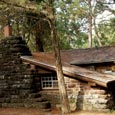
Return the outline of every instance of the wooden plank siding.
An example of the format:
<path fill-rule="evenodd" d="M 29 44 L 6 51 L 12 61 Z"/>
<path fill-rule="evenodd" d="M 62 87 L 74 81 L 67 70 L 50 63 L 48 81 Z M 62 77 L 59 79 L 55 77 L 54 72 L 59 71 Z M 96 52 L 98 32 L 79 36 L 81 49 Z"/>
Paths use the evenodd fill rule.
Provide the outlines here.
<path fill-rule="evenodd" d="M 97 85 L 102 86 L 107 88 L 109 84 L 110 85 L 112 82 L 112 85 L 115 84 L 115 80 L 114 76 L 110 75 L 106 75 L 95 71 L 87 70 L 89 69 L 84 69 L 84 68 L 72 65 L 68 64 L 70 63 L 63 63 L 65 62 L 62 63 L 63 69 L 63 73 L 68 77 L 69 77 L 81 80 L 88 82 L 96 83 Z M 56 68 L 53 61 L 50 60 L 48 61 L 47 57 L 43 58 L 44 57 L 38 58 L 36 58 L 32 56 L 21 56 L 21 58 L 22 60 L 31 64 L 33 64 L 37 66 L 39 66 L 43 68 L 51 70 L 56 71 Z"/>

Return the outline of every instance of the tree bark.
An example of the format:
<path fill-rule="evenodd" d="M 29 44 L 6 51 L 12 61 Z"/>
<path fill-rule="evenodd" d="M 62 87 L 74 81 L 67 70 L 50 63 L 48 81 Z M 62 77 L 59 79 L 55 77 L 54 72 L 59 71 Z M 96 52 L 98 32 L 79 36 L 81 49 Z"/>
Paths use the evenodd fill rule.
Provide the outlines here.
<path fill-rule="evenodd" d="M 88 47 L 91 48 L 92 46 L 92 9 L 91 2 L 92 1 L 88 0 L 89 7 L 89 11 L 88 24 Z"/>
<path fill-rule="evenodd" d="M 88 47 L 91 48 L 92 46 L 92 19 L 90 15 L 89 20 L 89 24 L 88 37 Z"/>
<path fill-rule="evenodd" d="M 50 13 L 49 20 L 51 31 L 51 33 L 52 45 L 55 58 L 56 71 L 57 73 L 58 83 L 60 95 L 60 100 L 62 112 L 62 114 L 66 113 L 70 113 L 70 109 L 69 102 L 66 89 L 64 78 L 63 73 L 61 59 L 59 45 L 57 36 L 56 23 L 55 14 L 53 6 L 53 0 L 50 0 L 50 8 L 51 12 Z"/>
<path fill-rule="evenodd" d="M 64 78 L 62 68 L 61 60 L 60 56 L 60 52 L 57 39 L 56 31 L 55 27 L 52 27 L 51 34 L 53 49 L 55 58 L 56 64 L 55 62 L 56 66 L 56 70 L 58 79 L 58 83 L 60 94 L 60 100 L 63 114 L 64 113 L 70 113 L 70 110 L 68 98 L 66 90 Z"/>
<path fill-rule="evenodd" d="M 95 16 L 93 20 L 94 24 L 94 27 L 95 33 L 97 37 L 97 41 L 99 45 L 99 46 L 103 46 L 102 45 L 99 34 L 96 27 Z"/>
<path fill-rule="evenodd" d="M 38 33 L 40 32 L 36 33 L 35 37 L 36 47 L 36 51 L 39 52 L 44 52 L 43 44 L 41 40 L 41 37 Z"/>

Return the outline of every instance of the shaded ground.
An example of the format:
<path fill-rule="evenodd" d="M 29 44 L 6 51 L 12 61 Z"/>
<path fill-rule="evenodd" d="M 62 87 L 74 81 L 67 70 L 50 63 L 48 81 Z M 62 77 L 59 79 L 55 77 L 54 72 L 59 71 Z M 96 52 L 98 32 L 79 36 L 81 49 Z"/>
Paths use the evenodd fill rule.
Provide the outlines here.
<path fill-rule="evenodd" d="M 47 112 L 43 112 L 37 109 L 29 109 L 31 108 L 27 109 L 23 108 L 18 109 L 14 108 L 16 109 L 12 108 L 0 108 L 0 115 L 61 115 L 59 111 L 55 110 L 54 110 Z M 65 114 L 68 115 L 115 115 L 115 112 L 105 112 L 107 113 L 101 112 L 95 112 L 81 111 L 76 111 L 78 112 L 74 112 L 70 114 Z"/>

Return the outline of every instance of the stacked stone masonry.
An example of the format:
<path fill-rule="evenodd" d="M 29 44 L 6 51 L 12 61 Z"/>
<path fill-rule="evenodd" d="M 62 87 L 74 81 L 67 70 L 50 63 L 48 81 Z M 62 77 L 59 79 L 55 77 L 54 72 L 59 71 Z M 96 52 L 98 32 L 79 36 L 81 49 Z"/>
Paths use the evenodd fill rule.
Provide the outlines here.
<path fill-rule="evenodd" d="M 102 87 L 98 86 L 93 86 L 93 87 L 82 81 L 81 81 L 74 79 L 66 77 L 65 76 L 65 80 L 68 94 L 69 99 L 70 107 L 72 111 L 77 110 L 81 110 L 102 111 L 109 111 L 113 109 L 114 107 L 114 100 L 112 95 L 111 92 L 110 92 L 106 89 Z M 60 101 L 59 100 L 59 94 L 58 90 L 52 91 L 48 90 L 50 91 L 42 91 L 42 95 L 45 96 L 43 97 L 49 99 L 53 105 L 58 105 Z M 54 98 L 51 98 L 52 97 Z"/>
<path fill-rule="evenodd" d="M 22 61 L 20 58 L 21 55 L 31 55 L 31 53 L 24 40 L 20 37 L 11 37 L 4 39 L 0 40 L 0 107 L 35 107 L 43 109 L 49 109 L 51 104 L 47 101 L 50 101 L 53 107 L 54 106 L 60 103 L 59 92 L 59 90 L 47 90 L 39 92 L 41 90 L 40 79 L 40 75 L 37 75 L 37 78 L 36 75 L 37 73 L 27 64 L 22 63 Z M 114 100 L 112 94 L 107 89 L 97 86 L 92 86 L 87 83 L 80 81 L 76 79 L 65 77 L 66 86 L 67 88 L 68 94 L 71 110 L 87 110 L 102 111 L 106 111 L 114 108 Z"/>
<path fill-rule="evenodd" d="M 112 109 L 112 107 L 114 106 L 113 97 L 112 99 L 112 94 L 105 89 L 101 87 L 97 86 L 93 86 L 93 87 L 89 85 L 88 84 L 88 83 L 81 82 L 77 80 L 65 78 L 67 83 L 68 90 L 70 102 L 72 103 L 76 103 L 76 109 L 81 110 L 85 110 L 104 111 L 111 109 Z"/>
<path fill-rule="evenodd" d="M 31 70 L 31 68 L 27 65 L 29 64 L 24 64 L 20 58 L 21 55 L 31 55 L 31 53 L 28 48 L 25 41 L 20 37 L 7 37 L 9 38 L 2 39 L 0 42 L 0 107 L 37 107 L 42 109 L 46 109 L 50 107 L 50 106 L 49 102 L 43 99 L 39 93 L 37 93 L 35 86 L 34 80 L 35 76 L 35 71 Z"/>

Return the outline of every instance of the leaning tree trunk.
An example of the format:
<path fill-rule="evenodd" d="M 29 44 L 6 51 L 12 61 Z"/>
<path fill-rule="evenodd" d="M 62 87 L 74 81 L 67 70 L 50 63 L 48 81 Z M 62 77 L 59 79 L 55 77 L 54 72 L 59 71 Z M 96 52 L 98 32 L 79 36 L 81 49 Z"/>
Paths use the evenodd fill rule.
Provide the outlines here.
<path fill-rule="evenodd" d="M 63 73 L 62 69 L 62 65 L 61 60 L 59 46 L 57 37 L 56 22 L 54 12 L 53 4 L 53 0 L 50 0 L 49 8 L 51 12 L 50 11 L 49 18 L 49 22 L 51 30 L 51 35 L 53 50 L 55 58 L 56 63 L 55 61 L 57 75 L 58 81 L 59 90 L 60 94 L 60 98 L 62 113 L 70 113 L 70 108 L 67 94 L 65 84 Z"/>
<path fill-rule="evenodd" d="M 60 54 L 60 52 L 57 39 L 56 31 L 55 26 L 54 28 L 52 24 L 52 27 L 51 34 L 53 49 L 55 57 L 56 65 L 56 70 L 58 79 L 58 83 L 60 94 L 60 98 L 62 110 L 63 113 L 70 113 L 70 110 L 68 98 L 65 86 L 65 83 L 63 74 L 61 61 Z"/>

